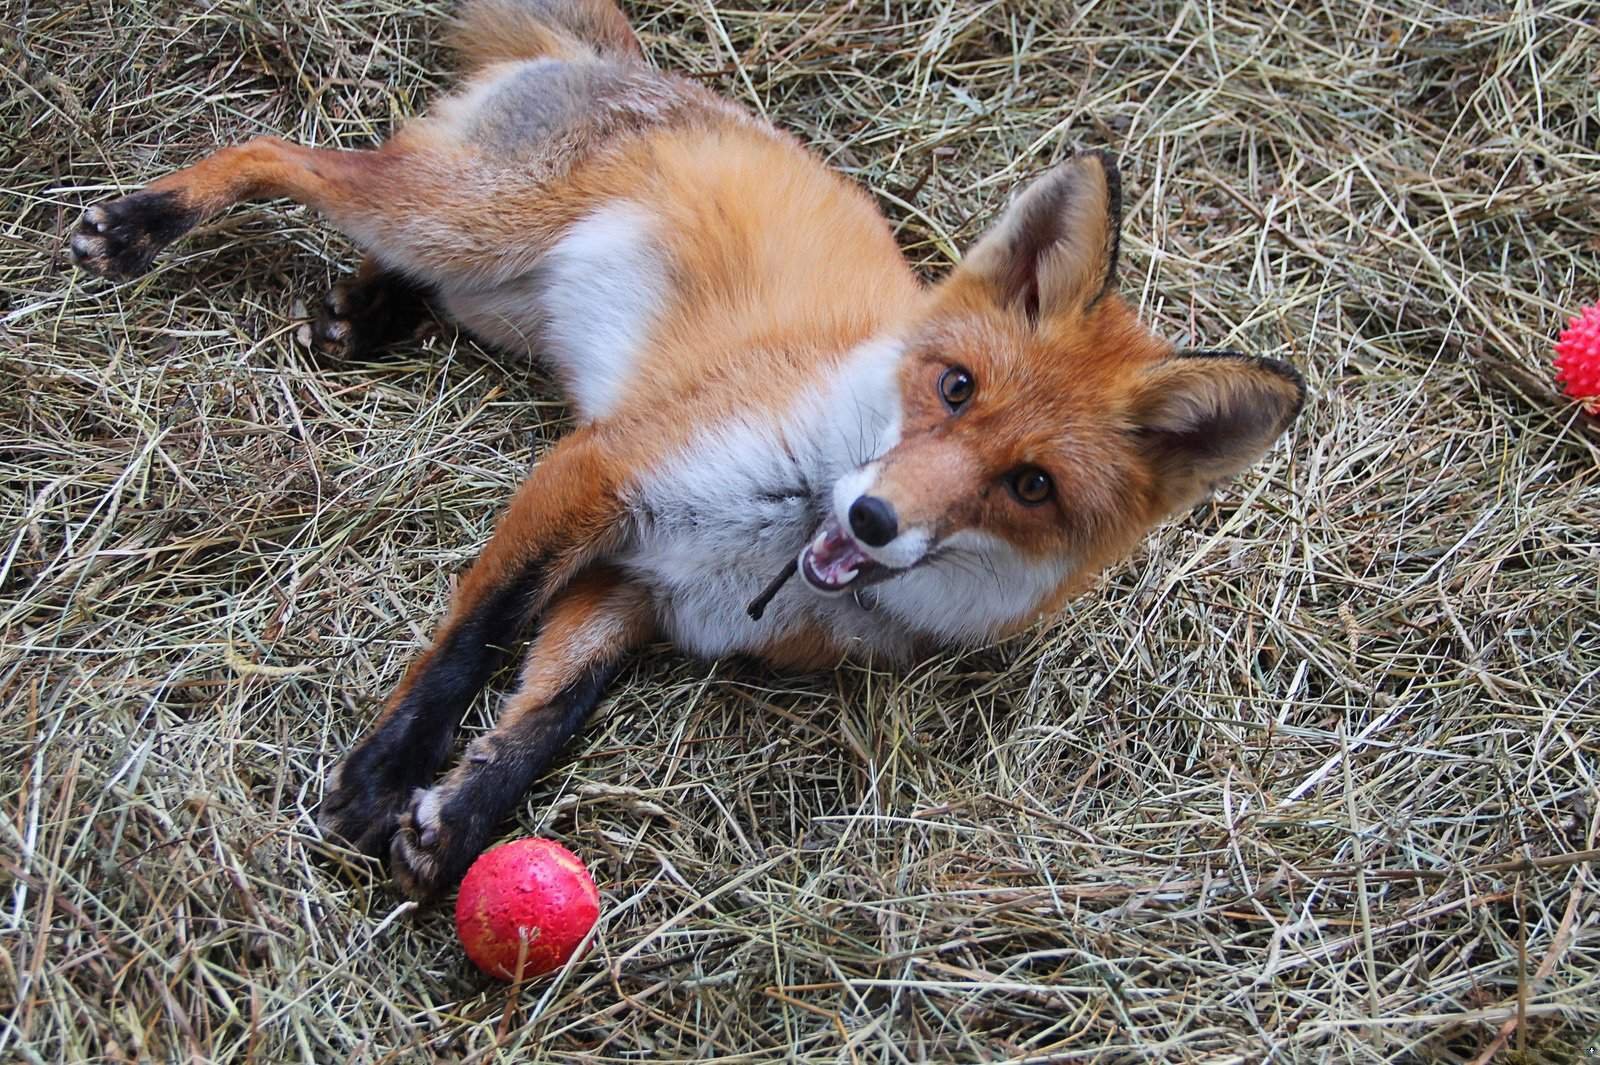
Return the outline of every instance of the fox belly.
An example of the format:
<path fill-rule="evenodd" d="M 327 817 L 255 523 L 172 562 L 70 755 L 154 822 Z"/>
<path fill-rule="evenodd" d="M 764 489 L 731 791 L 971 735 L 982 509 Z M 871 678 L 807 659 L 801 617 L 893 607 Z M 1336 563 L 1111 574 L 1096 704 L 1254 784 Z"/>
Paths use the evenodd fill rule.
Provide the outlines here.
<path fill-rule="evenodd" d="M 503 350 L 529 354 L 550 365 L 575 413 L 583 422 L 603 418 L 619 407 L 635 374 L 638 358 L 668 293 L 666 262 L 647 209 L 624 201 L 602 206 L 572 226 L 526 273 L 488 285 L 457 288 L 440 294 L 447 311 L 473 334 Z"/>

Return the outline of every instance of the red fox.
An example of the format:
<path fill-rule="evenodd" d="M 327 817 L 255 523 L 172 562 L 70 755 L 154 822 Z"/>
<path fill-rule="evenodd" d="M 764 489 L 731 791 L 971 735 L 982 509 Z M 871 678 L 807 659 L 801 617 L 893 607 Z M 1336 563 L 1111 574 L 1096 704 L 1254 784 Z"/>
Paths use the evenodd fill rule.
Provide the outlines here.
<path fill-rule="evenodd" d="M 569 400 L 577 427 L 537 463 L 457 589 L 449 610 L 370 730 L 329 776 L 317 818 L 328 836 L 389 862 L 401 890 L 425 900 L 450 888 L 592 708 L 629 650 L 662 637 L 694 656 L 747 655 L 781 668 L 821 668 L 849 654 L 902 661 L 934 647 L 988 642 L 1050 613 L 1156 524 L 1256 460 L 1289 425 L 1305 399 L 1301 376 L 1284 362 L 1223 352 L 1181 352 L 1146 329 L 1115 290 L 1120 210 L 1119 174 L 1106 154 L 1080 154 L 1034 179 L 942 281 L 927 286 L 910 269 L 872 199 L 774 127 L 694 83 L 650 68 L 624 16 L 610 0 L 466 0 L 454 19 L 464 84 L 373 151 L 315 150 L 266 136 L 224 149 L 131 195 L 90 207 L 69 243 L 74 260 L 91 273 L 120 278 L 146 271 L 159 248 L 244 198 L 287 197 L 316 208 L 367 252 L 358 274 L 329 293 L 310 331 L 318 348 L 349 357 L 410 332 L 430 303 L 485 343 L 548 360 Z M 462 715 L 522 629 L 538 629 L 500 719 L 437 782 Z"/>

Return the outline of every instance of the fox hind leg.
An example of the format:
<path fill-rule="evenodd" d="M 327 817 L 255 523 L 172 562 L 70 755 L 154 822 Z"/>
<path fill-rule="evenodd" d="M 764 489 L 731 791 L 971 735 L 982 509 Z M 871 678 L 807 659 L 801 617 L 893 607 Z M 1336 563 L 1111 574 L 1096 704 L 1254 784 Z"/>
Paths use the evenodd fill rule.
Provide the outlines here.
<path fill-rule="evenodd" d="M 373 168 L 377 152 L 343 152 L 305 148 L 271 137 L 260 137 L 245 143 L 221 149 L 192 166 L 166 176 L 133 194 L 89 207 L 68 245 L 74 262 L 94 274 L 117 278 L 134 277 L 148 269 L 159 250 L 235 203 L 248 198 L 286 196 L 320 208 L 354 192 L 362 177 Z"/>
<path fill-rule="evenodd" d="M 423 123 L 405 130 L 375 150 L 313 149 L 268 136 L 222 149 L 127 196 L 90 207 L 68 242 L 73 261 L 92 274 L 124 279 L 145 272 L 162 248 L 236 203 L 252 199 L 288 198 L 314 208 L 389 268 L 426 283 L 447 283 L 467 265 L 503 252 L 480 233 L 482 204 L 463 200 L 460 189 L 481 172 L 482 160 L 445 130 Z"/>

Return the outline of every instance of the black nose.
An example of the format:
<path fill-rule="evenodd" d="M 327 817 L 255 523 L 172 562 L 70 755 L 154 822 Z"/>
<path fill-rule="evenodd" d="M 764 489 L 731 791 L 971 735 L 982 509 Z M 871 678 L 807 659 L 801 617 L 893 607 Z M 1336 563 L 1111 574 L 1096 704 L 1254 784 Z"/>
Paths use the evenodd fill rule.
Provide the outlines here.
<path fill-rule="evenodd" d="M 895 538 L 897 531 L 897 518 L 891 505 L 881 498 L 864 495 L 854 501 L 849 508 L 848 516 L 851 529 L 857 538 L 871 547 L 882 547 Z"/>

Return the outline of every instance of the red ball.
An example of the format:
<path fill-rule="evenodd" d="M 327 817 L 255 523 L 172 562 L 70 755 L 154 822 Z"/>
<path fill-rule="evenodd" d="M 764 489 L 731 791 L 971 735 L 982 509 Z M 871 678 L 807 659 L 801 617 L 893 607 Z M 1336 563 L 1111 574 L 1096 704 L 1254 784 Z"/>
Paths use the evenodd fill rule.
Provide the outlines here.
<path fill-rule="evenodd" d="M 572 956 L 599 916 L 599 894 L 583 862 L 563 845 L 547 839 L 529 838 L 506 843 L 480 855 L 462 881 L 456 907 L 456 929 L 470 959 L 486 974 L 504 980 L 519 979 L 518 962 L 522 956 L 520 978 L 542 975 L 560 967 Z"/>
<path fill-rule="evenodd" d="M 1590 414 L 1600 415 L 1600 303 L 1584 309 L 1572 319 L 1557 341 L 1555 362 L 1556 378 L 1566 395 L 1583 403 Z"/>

